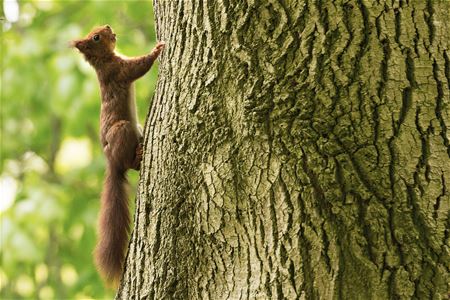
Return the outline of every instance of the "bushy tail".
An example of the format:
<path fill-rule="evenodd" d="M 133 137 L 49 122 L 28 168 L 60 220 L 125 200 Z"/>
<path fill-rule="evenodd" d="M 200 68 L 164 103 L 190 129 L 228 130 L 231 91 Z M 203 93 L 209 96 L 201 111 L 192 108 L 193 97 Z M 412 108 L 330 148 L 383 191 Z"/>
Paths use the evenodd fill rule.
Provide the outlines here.
<path fill-rule="evenodd" d="M 127 191 L 128 183 L 126 178 L 125 171 L 117 170 L 112 166 L 108 166 L 101 199 L 101 207 L 99 217 L 98 236 L 98 240 L 95 251 L 95 260 L 97 268 L 106 283 L 116 287 L 118 284 L 122 274 L 128 240 L 130 224 L 130 217 Z"/>

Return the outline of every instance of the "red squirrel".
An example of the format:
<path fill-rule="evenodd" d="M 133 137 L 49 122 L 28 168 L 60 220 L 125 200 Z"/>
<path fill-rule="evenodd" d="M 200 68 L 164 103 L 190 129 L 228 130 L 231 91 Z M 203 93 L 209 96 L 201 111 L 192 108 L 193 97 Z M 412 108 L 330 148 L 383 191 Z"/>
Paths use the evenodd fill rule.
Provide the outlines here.
<path fill-rule="evenodd" d="M 99 215 L 98 241 L 94 253 L 97 269 L 107 283 L 117 286 L 122 274 L 130 228 L 130 216 L 128 202 L 126 173 L 128 169 L 139 170 L 142 156 L 142 130 L 137 121 L 136 107 L 133 82 L 145 74 L 150 68 L 165 46 L 164 42 L 159 42 L 150 54 L 138 57 L 129 58 L 117 55 L 114 51 L 116 42 L 116 35 L 108 24 L 94 29 L 83 39 L 72 41 L 71 45 L 79 50 L 87 61 L 96 70 L 101 92 L 100 138 L 107 161 L 107 167 L 101 199 L 101 207 Z"/>

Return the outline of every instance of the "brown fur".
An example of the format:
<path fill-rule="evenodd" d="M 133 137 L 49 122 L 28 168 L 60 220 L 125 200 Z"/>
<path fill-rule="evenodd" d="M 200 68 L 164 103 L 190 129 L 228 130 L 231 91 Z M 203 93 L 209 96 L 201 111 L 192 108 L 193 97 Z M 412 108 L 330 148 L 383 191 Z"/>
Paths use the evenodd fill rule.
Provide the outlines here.
<path fill-rule="evenodd" d="M 98 270 L 106 282 L 115 286 L 117 285 L 122 274 L 130 226 L 130 218 L 128 204 L 126 173 L 128 169 L 139 170 L 142 151 L 142 136 L 137 121 L 134 99 L 132 93 L 132 83 L 147 72 L 164 47 L 164 43 L 159 43 L 150 54 L 133 58 L 127 58 L 116 55 L 114 51 L 116 41 L 116 37 L 110 26 L 106 25 L 95 29 L 83 39 L 73 41 L 72 46 L 77 48 L 84 56 L 87 61 L 95 68 L 100 86 L 102 99 L 101 110 L 101 141 L 108 164 L 101 200 L 101 208 L 99 218 L 98 241 L 95 251 L 95 259 Z"/>

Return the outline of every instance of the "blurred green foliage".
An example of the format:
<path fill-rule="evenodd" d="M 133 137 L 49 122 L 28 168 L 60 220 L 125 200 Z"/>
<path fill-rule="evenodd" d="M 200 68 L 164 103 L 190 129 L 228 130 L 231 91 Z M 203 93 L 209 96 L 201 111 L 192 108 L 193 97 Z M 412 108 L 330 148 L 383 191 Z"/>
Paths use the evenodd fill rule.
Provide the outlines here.
<path fill-rule="evenodd" d="M 87 64 L 76 50 L 68 47 L 69 41 L 84 36 L 96 25 L 110 24 L 118 35 L 117 51 L 128 56 L 142 55 L 150 51 L 156 42 L 151 1 L 18 1 L 19 18 L 13 23 L 5 1 L 16 3 L 16 0 L 2 0 L 0 12 L 2 17 L 1 56 L 1 148 L 0 190 L 1 238 L 0 299 L 112 299 L 115 291 L 105 289 L 95 269 L 91 255 L 96 239 L 96 222 L 105 163 L 99 143 L 99 122 L 100 94 L 94 70 Z M 156 83 L 157 68 L 153 67 L 149 74 L 136 83 L 136 92 L 140 121 L 144 121 Z M 138 176 L 137 172 L 129 172 L 129 179 L 134 192 Z"/>

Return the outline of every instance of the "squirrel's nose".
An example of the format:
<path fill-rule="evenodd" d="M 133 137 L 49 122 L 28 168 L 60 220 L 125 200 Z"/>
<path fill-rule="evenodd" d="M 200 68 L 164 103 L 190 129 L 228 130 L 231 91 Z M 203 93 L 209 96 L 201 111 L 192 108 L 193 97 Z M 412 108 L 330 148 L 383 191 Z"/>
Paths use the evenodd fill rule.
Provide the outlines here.
<path fill-rule="evenodd" d="M 74 47 L 80 49 L 81 43 L 81 41 L 79 40 L 74 40 L 69 43 L 70 47 Z"/>

